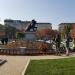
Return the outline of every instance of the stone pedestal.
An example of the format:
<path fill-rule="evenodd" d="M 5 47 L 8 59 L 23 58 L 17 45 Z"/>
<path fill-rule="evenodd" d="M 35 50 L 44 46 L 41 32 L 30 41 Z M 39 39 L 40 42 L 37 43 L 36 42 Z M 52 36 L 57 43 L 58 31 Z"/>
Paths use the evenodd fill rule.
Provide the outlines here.
<path fill-rule="evenodd" d="M 37 32 L 25 32 L 25 40 L 28 40 L 33 41 L 37 40 L 36 33 Z"/>

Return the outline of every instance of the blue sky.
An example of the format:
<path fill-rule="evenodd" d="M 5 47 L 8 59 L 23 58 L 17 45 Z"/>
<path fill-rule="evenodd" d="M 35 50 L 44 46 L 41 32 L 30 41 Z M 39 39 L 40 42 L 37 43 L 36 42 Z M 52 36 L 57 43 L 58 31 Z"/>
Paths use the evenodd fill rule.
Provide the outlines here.
<path fill-rule="evenodd" d="M 36 22 L 48 22 L 52 23 L 53 27 L 53 29 L 57 29 L 58 26 L 56 26 L 62 22 L 75 22 L 75 0 L 0 0 L 0 22 L 7 18 L 7 19 L 11 19 L 24 20 L 30 20 L 34 19 L 38 21 Z"/>

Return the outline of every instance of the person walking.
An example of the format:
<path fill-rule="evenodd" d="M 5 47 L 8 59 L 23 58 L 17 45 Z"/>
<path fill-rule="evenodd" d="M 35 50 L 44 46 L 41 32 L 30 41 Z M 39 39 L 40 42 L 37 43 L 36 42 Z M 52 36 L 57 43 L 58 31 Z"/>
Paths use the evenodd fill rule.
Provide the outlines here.
<path fill-rule="evenodd" d="M 6 36 L 4 39 L 6 46 L 8 43 L 8 38 Z"/>
<path fill-rule="evenodd" d="M 73 51 L 75 51 L 75 36 L 73 39 Z"/>
<path fill-rule="evenodd" d="M 66 56 L 69 56 L 69 52 L 70 46 L 70 38 L 69 33 L 66 37 Z"/>
<path fill-rule="evenodd" d="M 4 38 L 2 38 L 1 41 L 2 45 L 4 45 Z"/>
<path fill-rule="evenodd" d="M 56 41 L 55 39 L 56 43 L 56 55 L 60 55 L 60 50 L 61 38 L 60 34 L 57 34 L 56 37 Z"/>

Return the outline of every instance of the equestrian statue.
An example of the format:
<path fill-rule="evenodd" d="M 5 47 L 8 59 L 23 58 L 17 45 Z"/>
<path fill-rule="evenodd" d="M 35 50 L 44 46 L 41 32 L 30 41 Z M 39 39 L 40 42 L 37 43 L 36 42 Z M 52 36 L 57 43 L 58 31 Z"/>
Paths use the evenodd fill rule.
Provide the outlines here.
<path fill-rule="evenodd" d="M 31 31 L 32 28 L 33 32 L 37 30 L 37 27 L 34 25 L 36 25 L 36 21 L 34 20 L 32 20 L 30 25 L 27 26 L 25 31 Z"/>

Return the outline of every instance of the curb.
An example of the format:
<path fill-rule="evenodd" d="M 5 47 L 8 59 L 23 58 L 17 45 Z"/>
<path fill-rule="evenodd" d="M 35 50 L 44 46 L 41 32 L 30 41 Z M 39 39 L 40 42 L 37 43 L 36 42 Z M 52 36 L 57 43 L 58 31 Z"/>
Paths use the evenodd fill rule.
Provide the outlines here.
<path fill-rule="evenodd" d="M 30 62 L 30 58 L 27 62 L 26 66 L 25 64 L 24 70 L 23 70 L 21 75 L 24 75 L 28 66 Z"/>

